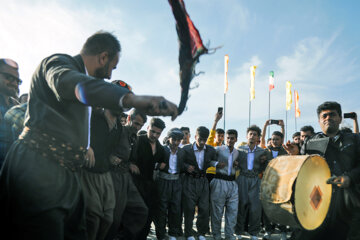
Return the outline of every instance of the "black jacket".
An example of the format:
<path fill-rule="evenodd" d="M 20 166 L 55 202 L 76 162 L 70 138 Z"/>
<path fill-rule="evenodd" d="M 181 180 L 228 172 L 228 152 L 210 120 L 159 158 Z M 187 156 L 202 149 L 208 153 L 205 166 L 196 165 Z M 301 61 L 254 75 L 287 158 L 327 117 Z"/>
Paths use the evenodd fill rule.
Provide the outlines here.
<path fill-rule="evenodd" d="M 184 166 L 185 151 L 181 148 L 178 148 L 176 155 L 177 155 L 177 168 L 178 172 L 176 173 L 180 173 L 183 172 Z M 169 162 L 171 151 L 169 147 L 168 146 L 164 146 L 164 163 L 166 163 L 166 164 L 165 168 L 160 170 L 160 171 L 168 173 L 169 167 Z"/>
<path fill-rule="evenodd" d="M 184 171 L 187 172 L 187 168 L 191 165 L 195 167 L 193 174 L 204 174 L 206 173 L 206 169 L 211 166 L 211 161 L 216 161 L 216 153 L 215 149 L 211 146 L 206 144 L 206 146 L 204 156 L 204 165 L 202 170 L 201 171 L 196 160 L 196 158 L 193 147 L 194 144 L 190 144 L 183 146 L 183 148 L 181 148 L 185 151 L 184 166 Z"/>
<path fill-rule="evenodd" d="M 33 75 L 30 86 L 29 95 L 28 111 L 25 121 L 25 126 L 39 129 L 64 142 L 69 142 L 76 146 L 86 147 L 88 142 L 88 109 L 87 105 L 94 106 L 100 106 L 109 109 L 120 109 L 119 102 L 121 97 L 128 93 L 129 90 L 114 85 L 103 80 L 86 75 L 83 61 L 80 55 L 73 57 L 63 54 L 56 54 L 44 59 L 40 64 Z"/>

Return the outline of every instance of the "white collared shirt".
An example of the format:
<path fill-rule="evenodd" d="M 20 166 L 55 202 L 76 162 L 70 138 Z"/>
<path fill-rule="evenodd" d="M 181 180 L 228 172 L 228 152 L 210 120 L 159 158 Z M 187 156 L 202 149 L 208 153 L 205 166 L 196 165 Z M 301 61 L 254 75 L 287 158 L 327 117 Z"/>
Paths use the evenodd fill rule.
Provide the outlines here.
<path fill-rule="evenodd" d="M 91 119 L 92 107 L 90 106 L 88 106 L 88 140 L 87 149 L 89 149 L 90 145 L 90 133 L 91 125 L 90 127 L 91 123 Z M 85 67 L 85 71 L 87 76 L 89 76 L 86 66 Z"/>
<path fill-rule="evenodd" d="M 169 165 L 169 169 L 168 172 L 172 174 L 178 173 L 179 172 L 177 168 L 177 154 L 178 150 L 173 154 L 170 149 Z"/>
<path fill-rule="evenodd" d="M 247 162 L 247 166 L 248 170 L 252 170 L 253 168 L 255 157 L 255 155 L 256 145 L 252 151 L 251 150 L 249 146 L 248 147 Z"/>
<path fill-rule="evenodd" d="M 230 176 L 232 172 L 233 162 L 233 155 L 235 151 L 235 147 L 231 153 L 230 150 L 228 146 L 227 147 L 228 151 L 229 150 L 228 165 L 228 176 Z"/>
<path fill-rule="evenodd" d="M 196 158 L 196 160 L 198 164 L 199 169 L 202 170 L 203 170 L 204 164 L 204 157 L 206 146 L 206 144 L 202 150 L 200 150 L 198 149 L 196 143 L 194 143 L 193 146 L 194 151 Z"/>

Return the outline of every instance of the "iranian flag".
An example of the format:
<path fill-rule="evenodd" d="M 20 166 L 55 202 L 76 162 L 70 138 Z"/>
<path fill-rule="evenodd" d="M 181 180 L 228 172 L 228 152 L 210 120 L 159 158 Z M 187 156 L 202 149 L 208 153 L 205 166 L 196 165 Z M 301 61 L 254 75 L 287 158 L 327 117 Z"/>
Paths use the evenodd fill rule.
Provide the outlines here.
<path fill-rule="evenodd" d="M 269 91 L 271 91 L 274 87 L 274 71 L 270 71 L 269 74 Z"/>

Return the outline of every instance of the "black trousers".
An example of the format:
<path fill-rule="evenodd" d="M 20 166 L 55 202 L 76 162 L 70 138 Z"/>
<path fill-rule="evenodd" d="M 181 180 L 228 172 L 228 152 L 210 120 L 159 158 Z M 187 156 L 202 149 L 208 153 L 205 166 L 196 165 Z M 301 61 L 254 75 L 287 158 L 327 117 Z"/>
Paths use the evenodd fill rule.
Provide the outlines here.
<path fill-rule="evenodd" d="M 139 240 L 146 240 L 148 235 L 150 231 L 152 221 L 156 222 L 155 221 L 156 214 L 158 210 L 158 194 L 156 184 L 154 181 L 146 180 L 142 179 L 138 177 L 133 177 L 134 182 L 147 207 L 148 209 L 148 217 L 146 218 L 146 222 L 143 228 L 138 235 L 136 239 Z"/>
<path fill-rule="evenodd" d="M 196 204 L 198 207 L 198 215 L 196 224 L 198 233 L 200 235 L 205 235 L 209 230 L 209 183 L 207 177 L 196 178 L 190 177 L 192 176 L 185 175 L 183 181 L 183 191 L 182 202 L 184 214 L 185 222 L 185 237 L 193 236 L 193 228 L 192 230 Z"/>
<path fill-rule="evenodd" d="M 169 230 L 168 233 L 171 236 L 181 236 L 181 193 L 182 187 L 180 178 L 176 180 L 166 180 L 158 177 L 157 184 L 159 196 L 159 206 L 156 219 L 156 234 L 158 239 L 164 239 L 166 231 L 166 223 L 168 223 Z"/>
<path fill-rule="evenodd" d="M 134 184 L 132 178 L 131 174 L 128 172 L 122 172 L 114 170 L 111 173 L 114 185 L 116 202 L 115 207 L 114 214 L 113 223 L 110 229 L 106 238 L 108 240 L 115 239 L 113 238 L 128 240 L 136 239 L 137 235 L 141 232 L 146 222 L 148 214 L 148 209 L 145 204 L 138 190 Z"/>
<path fill-rule="evenodd" d="M 6 236 L 8 232 L 12 239 L 31 239 L 44 240 L 51 239 L 55 240 L 72 239 L 77 240 L 87 239 L 86 231 L 85 208 L 85 203 L 79 177 L 76 172 L 73 172 L 59 164 L 56 160 L 45 157 L 17 140 L 12 146 L 9 151 L 0 174 L 0 224 L 2 236 Z"/>

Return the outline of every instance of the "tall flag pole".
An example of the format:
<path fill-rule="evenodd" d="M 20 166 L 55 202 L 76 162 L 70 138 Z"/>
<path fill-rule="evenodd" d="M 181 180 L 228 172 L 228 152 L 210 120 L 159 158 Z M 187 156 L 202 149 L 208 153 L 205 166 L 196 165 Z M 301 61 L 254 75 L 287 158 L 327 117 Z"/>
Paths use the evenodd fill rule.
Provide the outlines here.
<path fill-rule="evenodd" d="M 287 80 L 286 85 L 286 134 L 285 132 L 286 140 L 287 143 L 287 133 L 288 135 L 287 128 L 287 112 L 291 109 L 292 99 L 292 94 L 291 89 L 292 85 L 289 80 L 288 82 Z"/>
<path fill-rule="evenodd" d="M 250 69 L 250 75 L 251 79 L 250 86 L 250 91 L 249 108 L 249 125 L 250 127 L 251 119 L 251 102 L 254 98 L 255 100 L 255 69 L 258 67 L 254 66 L 251 66 Z"/>
<path fill-rule="evenodd" d="M 294 90 L 295 110 L 295 131 L 297 131 L 297 118 L 299 118 L 301 113 L 299 107 L 299 98 L 298 91 L 296 90 Z"/>
<path fill-rule="evenodd" d="M 270 71 L 269 74 L 269 99 L 268 114 L 268 119 L 270 119 L 270 108 L 271 104 L 270 106 L 271 100 L 271 90 L 274 89 L 274 71 Z M 270 126 L 272 125 L 269 125 L 268 136 L 269 139 L 270 137 Z"/>
<path fill-rule="evenodd" d="M 228 68 L 229 56 L 227 55 L 225 55 L 224 60 L 225 64 L 224 79 L 224 121 L 223 119 L 224 123 L 224 131 L 226 131 L 225 125 L 225 121 L 226 105 L 226 94 L 228 90 Z"/>

